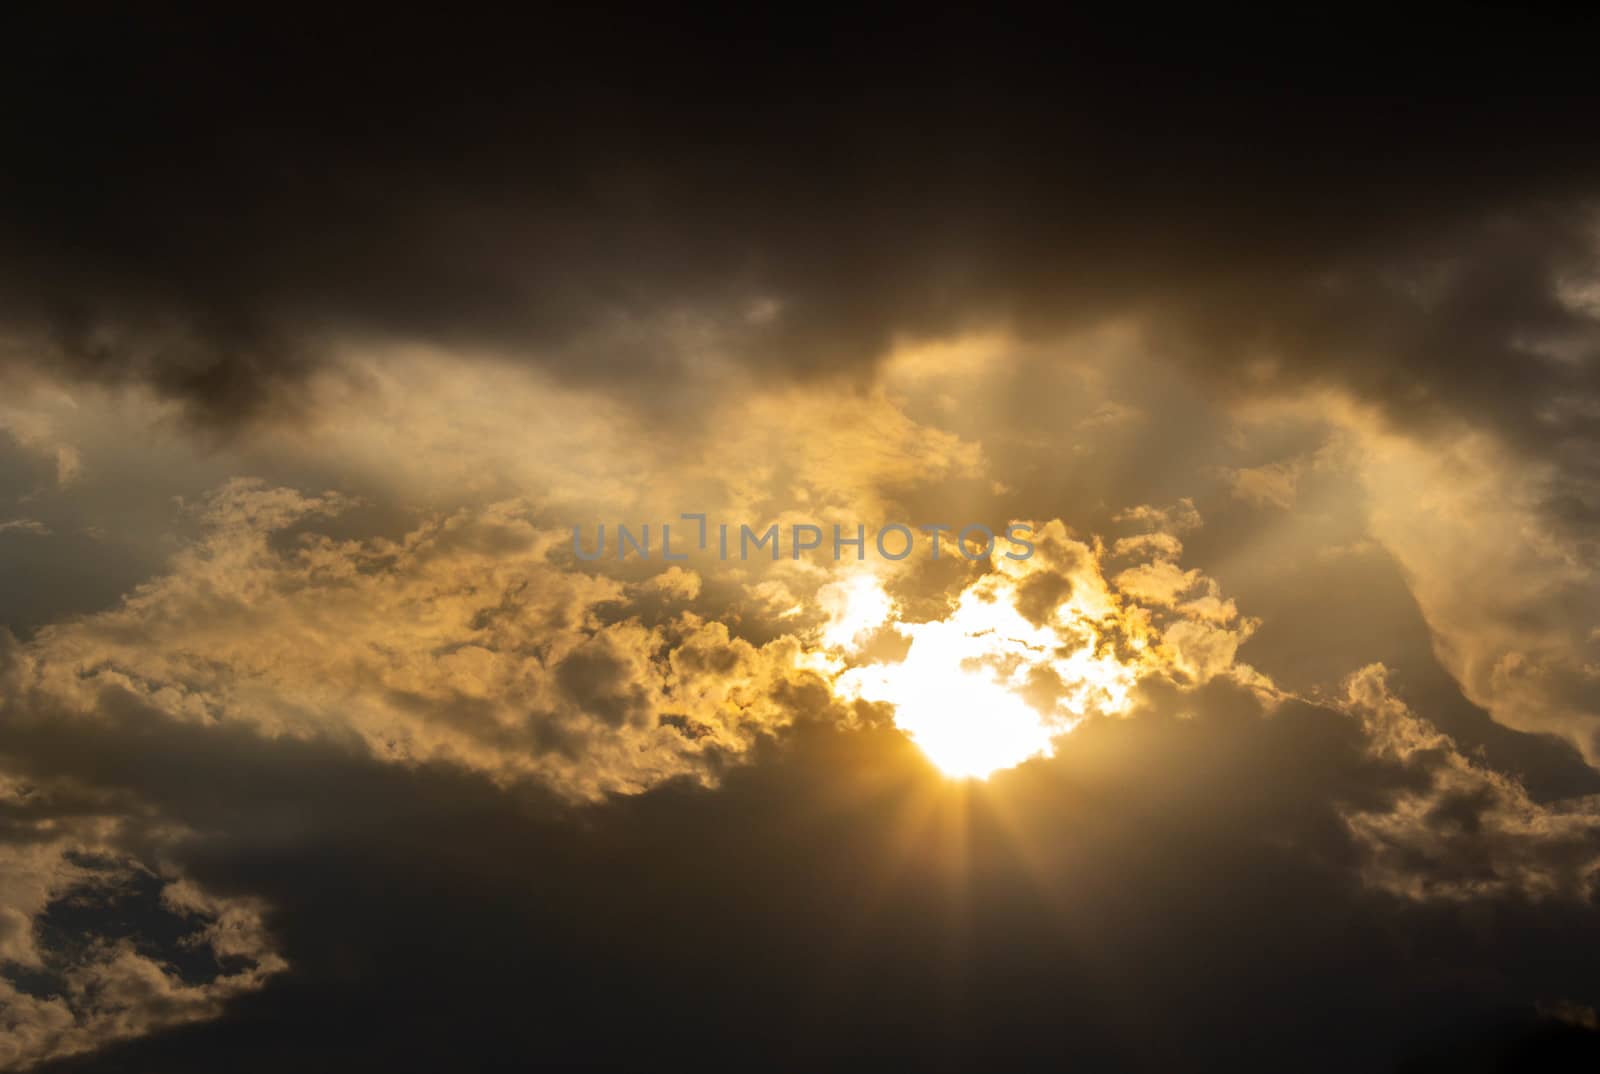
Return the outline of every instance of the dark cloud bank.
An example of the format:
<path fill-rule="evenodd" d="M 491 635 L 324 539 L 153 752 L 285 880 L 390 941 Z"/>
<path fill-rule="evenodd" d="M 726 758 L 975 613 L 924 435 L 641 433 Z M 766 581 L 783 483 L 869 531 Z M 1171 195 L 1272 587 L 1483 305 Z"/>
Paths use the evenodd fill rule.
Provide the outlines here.
<path fill-rule="evenodd" d="M 1590 829 L 1520 831 L 1504 822 L 1508 785 L 1467 780 L 1442 742 L 1399 755 L 1353 713 L 1291 702 L 1269 715 L 1235 685 L 1188 691 L 1151 685 L 1131 717 L 1093 722 L 1064 739 L 1059 755 L 964 789 L 940 778 L 880 711 L 843 712 L 817 680 L 784 692 L 798 724 L 767 736 L 748 756 L 710 765 L 721 786 L 678 784 L 580 806 L 528 784 L 498 789 L 482 772 L 375 758 L 350 737 L 267 738 L 240 724 L 181 723 L 114 687 L 71 713 L 0 664 L 0 770 L 32 790 L 0 811 L 0 848 L 50 835 L 42 821 L 109 815 L 121 818 L 108 852 L 157 859 L 219 898 L 267 899 L 267 926 L 288 968 L 205 1023 L 165 1029 L 45 1069 L 128 1071 L 238 1070 L 631 1069 L 651 1068 L 1186 1069 L 1526 1069 L 1531 1057 L 1593 1060 L 1596 1037 L 1583 1027 L 1598 997 L 1586 953 L 1600 938 L 1591 867 L 1600 849 Z M 130 934 L 186 974 L 212 973 L 135 884 L 99 908 L 61 897 L 40 917 L 40 943 L 73 948 L 96 936 Z M 1419 801 L 1398 836 L 1376 852 L 1352 820 L 1393 816 Z M 590 668 L 596 684 L 627 671 Z"/>
<path fill-rule="evenodd" d="M 1554 896 L 1531 901 L 1516 885 L 1465 899 L 1412 900 L 1360 882 L 1371 861 L 1342 817 L 1385 809 L 1443 779 L 1441 754 L 1380 760 L 1349 715 L 1296 703 L 1268 717 L 1234 687 L 1153 697 L 1139 716 L 1081 727 L 1053 760 L 1033 762 L 964 793 L 941 780 L 897 731 L 870 723 L 850 731 L 824 709 L 769 742 L 715 790 L 675 784 L 590 807 L 563 806 L 532 789 L 502 792 L 450 767 L 381 765 L 333 742 L 264 741 L 247 732 L 185 727 L 110 694 L 91 738 L 57 722 L 13 718 L 2 748 L 43 785 L 70 774 L 195 826 L 178 858 L 195 879 L 222 894 L 266 895 L 292 971 L 235 1000 L 221 1020 L 170 1031 L 48 1069 L 112 1071 L 266 1070 L 675 1068 L 1168 1069 L 1525 1069 L 1534 1058 L 1594 1059 L 1600 1044 L 1568 1016 L 1599 999 L 1590 962 L 1600 920 L 1580 867 L 1596 848 L 1552 840 L 1528 866 L 1573 873 Z M 1497 855 L 1486 794 L 1439 797 L 1426 821 L 1425 854 L 1392 864 L 1439 886 L 1492 876 Z"/>
<path fill-rule="evenodd" d="M 88 377 L 145 380 L 214 424 L 288 408 L 335 341 L 383 339 L 485 348 L 646 399 L 684 381 L 686 352 L 710 347 L 762 375 L 849 371 L 874 361 L 895 335 L 929 336 L 1002 321 L 1027 334 L 1129 313 L 1169 329 L 1167 345 L 1231 381 L 1262 355 L 1275 357 L 1281 382 L 1345 385 L 1409 422 L 1462 412 L 1533 438 L 1593 438 L 1582 413 L 1540 423 L 1552 400 L 1594 391 L 1592 364 L 1545 360 L 1535 350 L 1551 342 L 1593 350 L 1593 317 L 1557 300 L 1558 281 L 1594 269 L 1593 201 L 1600 158 L 1585 127 L 1596 102 L 1588 55 L 1594 21 L 1468 6 L 1428 20 L 1305 14 L 1277 27 L 1198 14 L 1161 25 L 980 20 L 956 11 L 756 22 L 745 16 L 606 18 L 263 17 L 225 23 L 115 18 L 15 31 L 7 51 L 1 314 L 20 352 Z"/>

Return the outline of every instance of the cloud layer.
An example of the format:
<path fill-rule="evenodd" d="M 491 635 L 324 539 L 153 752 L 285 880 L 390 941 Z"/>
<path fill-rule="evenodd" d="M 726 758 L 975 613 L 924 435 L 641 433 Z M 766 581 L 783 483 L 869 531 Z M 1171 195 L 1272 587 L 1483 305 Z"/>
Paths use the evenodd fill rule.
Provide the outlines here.
<path fill-rule="evenodd" d="M 1595 18 L 1470 9 L 1417 27 L 1304 11 L 1280 34 L 1206 13 L 1162 26 L 984 24 L 962 12 L 854 16 L 847 32 L 800 19 L 580 16 L 100 18 L 7 27 L 0 233 L 0 1066 L 69 1070 L 364 1069 L 735 1067 L 1466 1069 L 1594 1052 L 1600 832 L 1600 152 L 1589 132 Z M 579 561 L 572 528 L 678 524 L 684 511 L 751 528 L 1032 524 L 1033 558 L 871 557 Z"/>

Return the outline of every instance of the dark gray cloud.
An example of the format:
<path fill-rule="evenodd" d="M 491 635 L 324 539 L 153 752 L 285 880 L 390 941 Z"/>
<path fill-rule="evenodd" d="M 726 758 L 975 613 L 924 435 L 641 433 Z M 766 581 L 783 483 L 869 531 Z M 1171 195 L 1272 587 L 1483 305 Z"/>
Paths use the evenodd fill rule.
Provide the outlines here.
<path fill-rule="evenodd" d="M 727 771 L 718 789 L 679 784 L 577 808 L 527 786 L 503 791 L 448 765 L 380 765 L 339 742 L 291 742 L 183 725 L 110 696 L 93 740 L 38 725 L 5 735 L 35 778 L 80 772 L 196 825 L 178 858 L 196 881 L 222 894 L 266 896 L 290 971 L 234 1002 L 221 1020 L 175 1030 L 52 1070 L 212 1069 L 220 1049 L 243 1069 L 437 1069 L 438 1065 L 627 1067 L 691 1062 L 717 1070 L 755 1061 L 791 1068 L 901 1062 L 929 1068 L 1091 1066 L 1095 1068 L 1384 1069 L 1471 1041 L 1484 1060 L 1496 1034 L 1519 1035 L 1600 1000 L 1578 950 L 1600 940 L 1591 879 L 1536 897 L 1518 880 L 1462 898 L 1408 898 L 1363 879 L 1375 859 L 1347 818 L 1391 811 L 1404 797 L 1448 790 L 1451 765 L 1439 752 L 1381 756 L 1364 724 L 1333 710 L 1294 703 L 1268 716 L 1232 686 L 1153 696 L 1135 718 L 1091 723 L 1066 740 L 1059 754 L 962 791 L 942 781 L 900 733 L 884 725 L 842 730 L 833 718 L 805 720 L 761 745 L 752 764 Z M 1446 796 L 1414 832 L 1439 852 L 1398 863 L 1402 871 L 1444 882 L 1493 860 L 1504 831 L 1470 823 L 1498 793 L 1485 783 L 1474 805 Z M 1559 1043 L 1594 1050 L 1582 1033 Z"/>
<path fill-rule="evenodd" d="M 108 18 L 91 26 L 17 27 L 8 59 L 1 314 L 26 356 L 86 376 L 147 382 L 212 423 L 292 409 L 338 340 L 386 340 L 486 348 L 642 399 L 697 397 L 687 359 L 709 348 L 760 374 L 862 369 L 897 335 L 937 335 L 1001 319 L 1027 335 L 1130 312 L 1170 327 L 1170 343 L 1227 381 L 1269 352 L 1283 382 L 1346 385 L 1406 420 L 1462 412 L 1542 437 L 1538 416 L 1552 400 L 1593 391 L 1593 363 L 1540 360 L 1528 348 L 1557 337 L 1593 352 L 1593 318 L 1555 300 L 1557 278 L 1594 267 L 1592 199 L 1600 160 L 1582 127 L 1594 104 L 1584 45 L 1591 23 L 1473 8 L 1439 26 L 1323 16 L 1286 35 L 1240 25 L 1173 26 L 1170 38 L 1108 26 L 979 26 L 954 13 L 861 21 L 844 34 L 786 24 L 783 43 L 747 21 L 497 20 L 319 19 L 315 35 L 277 18 L 205 23 Z M 1559 431 L 1591 442 L 1590 418 L 1574 414 Z"/>

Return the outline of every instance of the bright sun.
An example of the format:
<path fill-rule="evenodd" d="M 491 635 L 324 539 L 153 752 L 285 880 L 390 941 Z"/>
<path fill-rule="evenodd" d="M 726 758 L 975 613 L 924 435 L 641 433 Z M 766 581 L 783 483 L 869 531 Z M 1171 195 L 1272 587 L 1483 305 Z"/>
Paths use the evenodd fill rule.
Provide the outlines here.
<path fill-rule="evenodd" d="M 1118 711 L 1126 706 L 1136 670 L 1094 650 L 1094 632 L 1083 628 L 1086 609 L 1063 604 L 1046 625 L 1035 625 L 1017 610 L 1015 582 L 1003 574 L 985 575 L 966 589 L 946 619 L 918 623 L 888 622 L 894 606 L 876 579 L 866 573 L 839 584 L 828 594 L 831 621 L 825 640 L 848 653 L 884 624 L 911 643 L 902 662 L 866 663 L 843 670 L 835 682 L 843 695 L 893 704 L 896 722 L 939 769 L 952 778 L 983 778 L 1035 756 L 1051 754 L 1054 739 L 1070 729 L 1090 711 Z"/>

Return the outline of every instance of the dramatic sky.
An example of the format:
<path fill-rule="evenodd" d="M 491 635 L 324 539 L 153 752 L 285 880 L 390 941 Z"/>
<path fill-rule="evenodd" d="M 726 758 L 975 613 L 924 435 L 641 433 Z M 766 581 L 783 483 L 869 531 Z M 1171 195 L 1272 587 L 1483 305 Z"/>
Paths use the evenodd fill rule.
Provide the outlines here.
<path fill-rule="evenodd" d="M 1595 1069 L 1600 1039 L 1600 163 L 1597 22 L 1469 6 L 1413 21 L 1302 9 L 1238 24 L 1130 10 L 1124 24 L 1059 13 L 1050 24 L 946 12 L 632 17 L 270 14 L 250 22 L 111 15 L 0 28 L 0 1069 L 117 1072 L 613 1069 L 1441 1071 Z M 650 555 L 617 556 L 617 525 L 650 532 Z M 739 532 L 780 536 L 741 560 Z"/>

